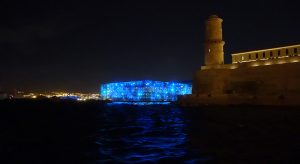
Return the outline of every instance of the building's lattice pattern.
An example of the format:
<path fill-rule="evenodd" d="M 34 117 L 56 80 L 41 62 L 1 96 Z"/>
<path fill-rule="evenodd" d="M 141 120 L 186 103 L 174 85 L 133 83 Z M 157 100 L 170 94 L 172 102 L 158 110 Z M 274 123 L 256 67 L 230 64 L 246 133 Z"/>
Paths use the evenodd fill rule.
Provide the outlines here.
<path fill-rule="evenodd" d="M 189 84 L 180 83 L 174 82 L 170 82 L 150 81 L 146 80 L 144 81 L 134 81 L 126 82 L 110 83 L 101 85 L 101 96 L 105 99 L 110 99 L 114 101 L 175 101 L 177 100 L 177 96 L 180 95 L 191 94 L 192 90 L 192 86 Z"/>

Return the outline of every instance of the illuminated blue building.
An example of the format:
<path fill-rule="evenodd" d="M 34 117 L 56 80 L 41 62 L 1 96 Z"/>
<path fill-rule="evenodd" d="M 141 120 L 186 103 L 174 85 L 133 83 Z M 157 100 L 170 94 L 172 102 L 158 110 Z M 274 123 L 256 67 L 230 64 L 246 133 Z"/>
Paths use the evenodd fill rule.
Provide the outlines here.
<path fill-rule="evenodd" d="M 192 90 L 192 88 L 191 84 L 180 83 L 174 82 L 167 82 L 153 81 L 146 80 L 142 81 L 134 81 L 124 82 L 110 83 L 101 85 L 101 89 L 100 93 L 103 99 L 109 99 L 113 101 L 175 101 L 177 100 L 177 96 L 180 95 L 191 94 Z"/>

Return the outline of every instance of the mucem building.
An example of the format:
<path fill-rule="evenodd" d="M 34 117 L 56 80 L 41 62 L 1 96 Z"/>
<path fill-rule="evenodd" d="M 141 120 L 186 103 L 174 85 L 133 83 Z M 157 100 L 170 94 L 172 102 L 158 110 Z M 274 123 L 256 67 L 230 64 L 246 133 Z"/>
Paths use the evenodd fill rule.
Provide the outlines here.
<path fill-rule="evenodd" d="M 192 90 L 192 85 L 187 83 L 169 82 L 154 81 L 146 80 L 143 81 L 133 81 L 123 82 L 109 83 L 101 85 L 100 93 L 103 99 L 108 99 L 114 101 L 143 101 L 147 102 L 156 101 L 177 101 L 177 96 L 182 95 L 191 94 Z"/>

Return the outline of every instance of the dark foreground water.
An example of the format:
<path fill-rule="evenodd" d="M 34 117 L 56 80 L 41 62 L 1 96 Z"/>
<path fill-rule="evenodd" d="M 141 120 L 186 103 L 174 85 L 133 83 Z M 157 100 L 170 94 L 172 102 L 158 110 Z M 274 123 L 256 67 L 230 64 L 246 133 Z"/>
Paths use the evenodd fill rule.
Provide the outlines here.
<path fill-rule="evenodd" d="M 263 107 L 225 107 L 180 108 L 173 105 L 152 105 L 148 106 L 120 105 L 105 105 L 98 102 L 81 103 L 71 102 L 29 101 L 16 101 L 12 102 L 0 102 L 0 163 L 125 163 L 300 163 L 300 109 L 294 108 L 287 108 L 279 109 Z"/>

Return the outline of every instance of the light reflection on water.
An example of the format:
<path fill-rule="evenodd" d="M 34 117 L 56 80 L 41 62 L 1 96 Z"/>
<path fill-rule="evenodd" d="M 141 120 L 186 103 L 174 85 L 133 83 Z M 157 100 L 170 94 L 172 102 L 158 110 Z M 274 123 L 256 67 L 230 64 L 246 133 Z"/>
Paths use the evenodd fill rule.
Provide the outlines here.
<path fill-rule="evenodd" d="M 111 106 L 105 110 L 105 117 L 103 117 L 105 124 L 99 131 L 99 135 L 97 139 L 97 144 L 99 144 L 99 149 L 100 163 L 107 162 L 120 162 L 129 163 L 150 162 L 154 162 L 166 160 L 174 160 L 181 159 L 187 154 L 185 146 L 187 136 L 186 133 L 186 124 L 183 118 L 182 111 L 178 108 L 167 106 L 130 106 L 114 105 L 116 106 Z"/>
<path fill-rule="evenodd" d="M 110 106 L 113 105 L 142 105 L 140 106 L 149 105 L 168 105 L 172 102 L 112 102 L 107 104 Z"/>

